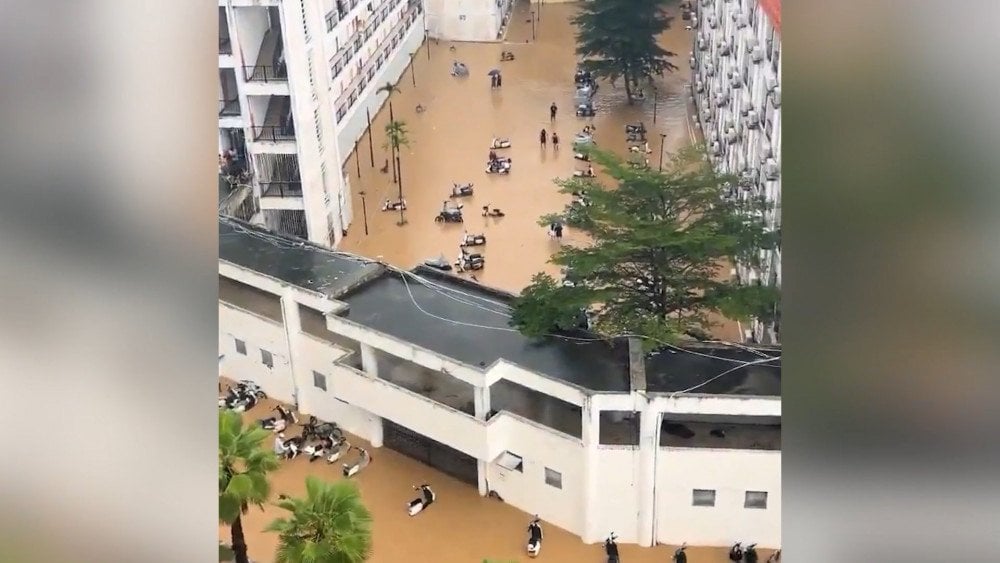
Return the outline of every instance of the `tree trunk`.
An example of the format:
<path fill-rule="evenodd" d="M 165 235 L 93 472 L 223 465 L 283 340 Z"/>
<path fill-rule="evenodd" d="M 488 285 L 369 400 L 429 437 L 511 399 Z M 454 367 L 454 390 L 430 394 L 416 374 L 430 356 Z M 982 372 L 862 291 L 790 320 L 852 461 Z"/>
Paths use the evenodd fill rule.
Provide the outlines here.
<path fill-rule="evenodd" d="M 629 105 L 633 105 L 633 98 L 631 86 L 632 86 L 630 73 L 627 70 L 624 74 L 625 87 L 627 96 L 627 101 Z"/>
<path fill-rule="evenodd" d="M 392 169 L 393 179 L 393 184 L 397 183 L 397 179 L 396 158 L 396 149 L 395 145 L 390 143 L 390 160 Z"/>
<path fill-rule="evenodd" d="M 247 552 L 247 546 L 244 535 L 241 518 L 238 516 L 231 526 L 232 549 L 234 553 L 234 558 L 236 563 L 250 563 Z"/>

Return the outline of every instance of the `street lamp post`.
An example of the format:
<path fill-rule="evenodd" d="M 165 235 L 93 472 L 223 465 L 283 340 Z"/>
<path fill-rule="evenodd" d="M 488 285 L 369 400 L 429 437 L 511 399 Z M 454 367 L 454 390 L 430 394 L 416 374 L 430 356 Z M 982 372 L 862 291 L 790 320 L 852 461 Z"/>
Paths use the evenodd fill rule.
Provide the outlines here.
<path fill-rule="evenodd" d="M 367 220 L 366 199 L 366 192 L 363 190 L 358 192 L 362 200 L 363 222 L 366 237 L 369 233 Z"/>
<path fill-rule="evenodd" d="M 659 167 L 659 171 L 662 171 L 663 158 L 664 150 L 664 143 L 666 134 L 660 132 L 661 142 L 660 148 Z"/>
<path fill-rule="evenodd" d="M 370 153 L 371 167 L 374 168 L 374 160 L 373 143 L 372 139 L 373 133 L 371 129 L 371 123 L 370 110 L 366 107 L 366 113 L 368 128 L 368 136 Z"/>
<path fill-rule="evenodd" d="M 358 178 L 360 179 L 361 175 L 360 167 L 360 163 L 358 153 L 358 147 L 360 139 L 355 141 L 354 152 L 354 159 L 356 163 L 356 170 Z"/>
<path fill-rule="evenodd" d="M 536 30 L 535 25 L 536 17 L 536 13 L 533 9 L 530 14 L 531 15 L 532 35 L 533 42 L 536 38 Z"/>
<path fill-rule="evenodd" d="M 657 120 L 657 116 L 658 94 L 658 90 L 654 83 L 653 87 L 654 97 L 654 102 L 653 123 L 655 124 Z"/>
<path fill-rule="evenodd" d="M 397 152 L 396 147 L 392 142 L 392 138 L 387 139 L 391 153 L 390 158 L 392 160 L 393 170 L 393 183 L 397 182 L 398 171 L 396 165 L 397 160 L 396 159 Z M 390 118 L 390 125 L 395 123 L 392 103 L 390 98 L 389 102 Z"/>
<path fill-rule="evenodd" d="M 410 66 L 412 86 L 415 88 L 416 87 L 415 76 L 415 67 L 414 58 L 416 54 L 416 50 L 410 54 Z"/>
<path fill-rule="evenodd" d="M 401 171 L 401 165 L 398 153 L 398 151 L 395 158 L 396 168 L 399 174 L 398 190 L 400 217 L 399 222 L 396 224 L 403 227 L 407 222 L 404 215 L 403 194 L 403 185 Z"/>

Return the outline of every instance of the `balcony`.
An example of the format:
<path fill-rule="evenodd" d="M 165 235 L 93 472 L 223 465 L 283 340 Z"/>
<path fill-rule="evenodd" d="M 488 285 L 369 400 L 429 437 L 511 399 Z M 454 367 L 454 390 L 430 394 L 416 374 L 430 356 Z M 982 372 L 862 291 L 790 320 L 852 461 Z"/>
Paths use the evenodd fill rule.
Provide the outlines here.
<path fill-rule="evenodd" d="M 293 154 L 258 154 L 255 158 L 255 166 L 260 189 L 260 206 L 262 210 L 268 209 L 287 210 L 304 210 L 303 195 L 303 186 L 300 175 L 297 156 Z"/>
<path fill-rule="evenodd" d="M 280 29 L 270 28 L 264 34 L 255 65 L 244 65 L 243 70 L 247 93 L 251 95 L 288 95 L 288 75 L 283 54 L 283 47 Z"/>
<path fill-rule="evenodd" d="M 241 116 L 241 110 L 238 98 L 234 98 L 229 100 L 221 99 L 219 101 L 219 117 L 237 117 Z"/>
<path fill-rule="evenodd" d="M 287 96 L 271 96 L 267 97 L 249 96 L 248 101 L 250 113 L 252 141 L 251 151 L 256 154 L 263 153 L 286 154 L 292 154 L 296 153 L 294 120 L 291 111 L 291 98 Z"/>
<path fill-rule="evenodd" d="M 291 197 L 297 197 L 301 198 L 303 193 L 301 181 L 275 181 L 271 182 L 260 182 L 262 197 L 280 197 L 284 198 Z"/>
<path fill-rule="evenodd" d="M 219 55 L 232 55 L 232 46 L 231 41 L 229 37 L 225 37 L 219 36 Z"/>

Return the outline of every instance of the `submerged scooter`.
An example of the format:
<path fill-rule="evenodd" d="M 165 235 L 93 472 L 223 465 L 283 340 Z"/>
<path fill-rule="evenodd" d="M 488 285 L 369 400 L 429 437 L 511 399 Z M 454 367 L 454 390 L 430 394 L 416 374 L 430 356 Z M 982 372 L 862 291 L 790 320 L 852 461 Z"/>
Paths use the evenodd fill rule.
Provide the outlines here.
<path fill-rule="evenodd" d="M 755 548 L 756 544 L 750 544 L 746 547 L 743 555 L 744 563 L 758 563 L 758 555 Z"/>
<path fill-rule="evenodd" d="M 617 544 L 615 540 L 615 535 L 613 531 L 606 540 L 604 544 L 607 557 L 607 563 L 620 563 L 619 553 Z"/>
<path fill-rule="evenodd" d="M 451 198 L 472 196 L 474 192 L 473 188 L 474 184 L 470 183 L 463 184 L 453 183 L 453 187 L 449 195 Z"/>
<path fill-rule="evenodd" d="M 460 243 L 460 247 L 464 247 L 481 246 L 486 244 L 486 239 L 485 234 L 472 234 L 465 232 L 462 238 Z"/>
<path fill-rule="evenodd" d="M 504 149 L 512 147 L 509 138 L 497 138 L 495 137 L 491 140 L 490 149 Z"/>
<path fill-rule="evenodd" d="M 435 218 L 434 222 L 463 222 L 462 205 L 458 205 L 453 207 L 449 207 L 446 201 L 441 210 Z"/>
<path fill-rule="evenodd" d="M 452 266 L 450 262 L 449 263 L 443 254 L 436 258 L 430 259 L 426 259 L 423 261 L 423 265 L 441 271 L 447 272 L 452 270 Z"/>
<path fill-rule="evenodd" d="M 328 463 L 334 463 L 341 457 L 344 452 L 350 450 L 351 445 L 342 437 L 335 441 L 329 438 L 325 439 L 321 444 L 307 446 L 303 448 L 303 452 L 310 456 L 309 462 L 313 462 L 320 458 L 325 458 Z"/>
<path fill-rule="evenodd" d="M 409 516 L 414 516 L 422 511 L 435 501 L 436 496 L 427 483 L 417 486 L 413 486 L 414 490 L 420 491 L 421 495 L 407 504 L 407 508 Z"/>
<path fill-rule="evenodd" d="M 729 560 L 735 562 L 742 562 L 744 556 L 744 552 L 741 546 L 741 542 L 736 542 L 731 548 L 728 555 Z"/>
<path fill-rule="evenodd" d="M 466 251 L 464 247 L 460 247 L 461 254 L 455 264 L 457 271 L 460 272 L 479 270 L 483 269 L 485 265 L 485 257 L 480 253 L 470 253 Z"/>
<path fill-rule="evenodd" d="M 350 478 L 358 473 L 369 464 L 372 458 L 364 448 L 359 447 L 355 447 L 359 452 L 359 458 L 355 463 L 351 464 L 346 463 L 342 465 L 344 476 Z"/>
<path fill-rule="evenodd" d="M 687 563 L 687 557 L 685 552 L 686 548 L 686 541 L 674 552 L 673 559 L 674 563 Z"/>
<path fill-rule="evenodd" d="M 538 556 L 540 554 L 542 538 L 543 538 L 542 530 L 539 523 L 539 519 L 536 514 L 533 519 L 529 524 L 528 528 L 529 538 L 527 545 L 527 551 L 529 556 L 533 558 Z"/>
<path fill-rule="evenodd" d="M 498 218 L 506 216 L 504 212 L 498 208 L 491 208 L 490 204 L 488 203 L 482 207 L 482 217 L 496 217 Z"/>
<path fill-rule="evenodd" d="M 297 418 L 293 412 L 284 408 L 283 406 L 278 405 L 272 410 L 277 411 L 279 416 L 266 418 L 259 420 L 260 425 L 264 429 L 271 430 L 276 433 L 284 431 L 289 424 L 298 424 Z"/>

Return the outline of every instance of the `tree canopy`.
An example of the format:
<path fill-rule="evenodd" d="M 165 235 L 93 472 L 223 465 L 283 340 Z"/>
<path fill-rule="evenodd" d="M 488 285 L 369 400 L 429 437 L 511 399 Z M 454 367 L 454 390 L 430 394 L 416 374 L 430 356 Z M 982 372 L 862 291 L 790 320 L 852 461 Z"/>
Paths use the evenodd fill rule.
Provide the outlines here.
<path fill-rule="evenodd" d="M 686 336 L 704 337 L 711 326 L 709 315 L 714 312 L 736 320 L 775 310 L 779 294 L 773 286 L 741 285 L 728 274 L 734 260 L 760 267 L 760 250 L 775 246 L 777 237 L 764 229 L 760 216 L 766 205 L 762 200 L 746 201 L 725 197 L 737 179 L 716 174 L 703 158 L 700 147 L 692 147 L 675 156 L 667 170 L 635 168 L 610 153 L 590 150 L 592 160 L 602 166 L 616 185 L 609 188 L 587 177 L 558 180 L 562 192 L 578 197 L 562 214 L 541 217 L 542 226 L 558 221 L 587 235 L 584 244 L 566 243 L 550 261 L 563 267 L 563 280 L 538 273 L 516 302 L 511 322 L 525 334 L 536 336 L 580 326 L 581 311 L 589 310 L 594 330 L 607 334 L 637 334 L 664 341 L 676 341 Z"/>
<path fill-rule="evenodd" d="M 653 76 L 661 76 L 664 71 L 673 71 L 678 68 L 668 60 L 676 54 L 662 48 L 658 43 L 658 36 L 669 28 L 673 18 L 665 14 L 663 10 L 666 0 L 590 0 L 581 4 L 580 12 L 572 21 L 577 27 L 577 54 L 583 58 L 582 67 L 613 82 L 620 78 L 624 78 L 629 104 L 633 101 L 633 87 Z"/>
<path fill-rule="evenodd" d="M 362 563 L 370 556 L 372 544 L 371 531 L 372 516 L 361 500 L 359 490 L 353 481 L 343 480 L 332 482 L 324 481 L 314 476 L 306 476 L 306 496 L 302 498 L 285 498 L 276 504 L 291 513 L 288 518 L 274 520 L 266 529 L 279 533 L 279 546 L 275 561 L 279 563 Z"/>
<path fill-rule="evenodd" d="M 231 527 L 233 557 L 237 563 L 248 563 L 248 557 L 241 517 L 251 505 L 262 506 L 269 496 L 268 473 L 278 468 L 279 463 L 275 454 L 262 441 L 271 433 L 255 425 L 244 425 L 240 414 L 229 410 L 222 410 L 219 414 L 219 519 Z M 224 550 L 220 549 L 220 557 Z"/>

